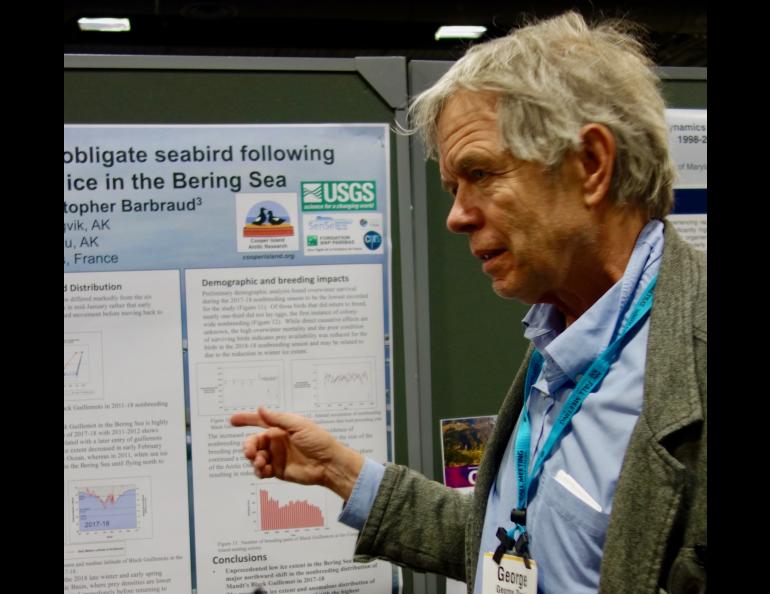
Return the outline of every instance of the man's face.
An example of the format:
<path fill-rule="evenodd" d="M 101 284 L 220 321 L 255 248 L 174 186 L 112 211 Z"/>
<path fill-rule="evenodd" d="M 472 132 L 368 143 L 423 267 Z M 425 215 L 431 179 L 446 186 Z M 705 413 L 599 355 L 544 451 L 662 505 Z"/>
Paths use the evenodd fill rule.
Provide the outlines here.
<path fill-rule="evenodd" d="M 502 145 L 497 118 L 497 95 L 484 92 L 459 91 L 447 101 L 438 121 L 439 164 L 443 185 L 455 197 L 447 221 L 450 231 L 468 234 L 471 252 L 481 262 L 482 270 L 493 279 L 493 290 L 502 297 L 515 298 L 526 303 L 547 302 L 558 303 L 580 267 L 576 265 L 592 235 L 588 210 L 583 201 L 573 159 L 565 160 L 560 181 L 555 181 L 540 165 L 514 158 Z"/>

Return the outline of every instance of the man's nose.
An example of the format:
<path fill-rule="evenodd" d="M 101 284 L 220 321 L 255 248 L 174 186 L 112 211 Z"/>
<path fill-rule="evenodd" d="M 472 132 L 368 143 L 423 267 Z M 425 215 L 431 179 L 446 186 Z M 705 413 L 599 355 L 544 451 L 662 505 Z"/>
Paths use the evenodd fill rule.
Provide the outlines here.
<path fill-rule="evenodd" d="M 455 233 L 470 233 L 481 228 L 483 217 L 479 208 L 471 203 L 465 195 L 461 195 L 459 190 L 458 190 L 447 218 L 446 224 L 448 229 Z"/>

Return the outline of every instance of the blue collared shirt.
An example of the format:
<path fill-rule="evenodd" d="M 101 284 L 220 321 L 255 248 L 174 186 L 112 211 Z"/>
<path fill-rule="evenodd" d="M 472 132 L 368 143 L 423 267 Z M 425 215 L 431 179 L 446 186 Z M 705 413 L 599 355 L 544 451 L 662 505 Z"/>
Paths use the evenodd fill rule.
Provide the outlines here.
<path fill-rule="evenodd" d="M 545 594 L 565 593 L 578 594 L 597 592 L 601 559 L 613 498 L 623 459 L 632 431 L 642 408 L 644 372 L 649 318 L 628 342 L 598 389 L 589 395 L 545 463 L 531 491 L 527 512 L 527 528 L 530 538 L 530 552 L 538 564 L 538 592 Z M 663 222 L 655 220 L 647 224 L 640 234 L 622 278 L 568 328 L 563 327 L 563 318 L 553 305 L 535 304 L 523 319 L 524 334 L 544 356 L 544 365 L 527 399 L 531 426 L 530 460 L 534 460 L 543 445 L 560 410 L 582 373 L 616 335 L 638 298 L 659 269 L 663 246 Z M 511 528 L 510 511 L 515 506 L 517 486 L 512 458 L 515 429 L 489 494 L 474 588 L 475 594 L 481 593 L 483 553 L 494 551 L 499 543 L 495 535 L 498 527 Z M 375 463 L 367 460 L 368 471 L 363 472 L 340 518 L 348 525 L 361 530 L 383 474 L 371 468 Z"/>

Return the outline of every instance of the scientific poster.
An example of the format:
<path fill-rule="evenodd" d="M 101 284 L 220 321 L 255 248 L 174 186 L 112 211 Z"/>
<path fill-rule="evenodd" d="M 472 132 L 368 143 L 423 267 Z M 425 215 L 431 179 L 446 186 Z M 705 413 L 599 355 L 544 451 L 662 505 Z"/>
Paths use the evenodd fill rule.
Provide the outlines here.
<path fill-rule="evenodd" d="M 486 444 L 491 436 L 496 420 L 496 415 L 485 416 L 443 419 L 440 422 L 443 468 L 444 466 L 444 484 L 463 493 L 472 493 L 474 488 L 478 471 Z"/>
<path fill-rule="evenodd" d="M 677 171 L 677 176 L 674 187 L 675 200 L 673 210 L 668 218 L 683 238 L 699 250 L 707 252 L 707 111 L 700 109 L 668 109 L 666 115 L 669 128 L 669 142 L 670 152 Z"/>
<path fill-rule="evenodd" d="M 341 440 L 378 461 L 392 460 L 390 322 L 389 128 L 382 124 L 321 125 L 65 125 L 64 163 L 65 401 L 65 591 L 99 594 L 106 591 L 235 594 L 262 588 L 267 594 L 316 591 L 357 593 L 397 591 L 401 577 L 388 563 L 352 563 L 356 532 L 335 521 L 343 502 L 328 490 L 255 478 L 240 448 L 245 436 L 256 429 L 230 427 L 230 414 L 262 405 L 311 417 Z"/>

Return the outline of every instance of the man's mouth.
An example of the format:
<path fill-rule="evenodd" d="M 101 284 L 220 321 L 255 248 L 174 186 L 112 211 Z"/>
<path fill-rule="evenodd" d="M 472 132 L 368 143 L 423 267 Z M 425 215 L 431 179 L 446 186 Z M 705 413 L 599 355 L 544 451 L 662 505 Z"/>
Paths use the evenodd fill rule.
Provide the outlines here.
<path fill-rule="evenodd" d="M 507 251 L 503 249 L 487 249 L 483 250 L 474 251 L 474 255 L 482 262 L 482 271 L 487 274 L 491 274 L 493 269 L 496 265 L 496 259 Z"/>
<path fill-rule="evenodd" d="M 480 250 L 474 253 L 476 257 L 484 262 L 488 262 L 501 254 L 506 250 L 500 249 L 495 250 Z"/>

